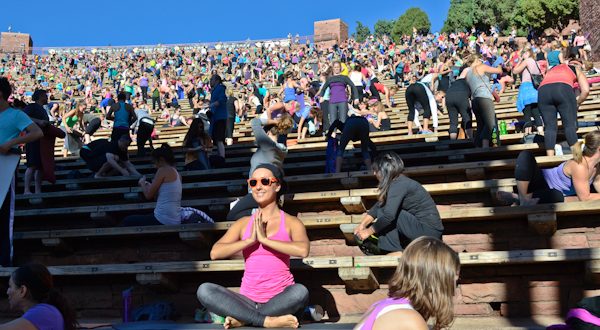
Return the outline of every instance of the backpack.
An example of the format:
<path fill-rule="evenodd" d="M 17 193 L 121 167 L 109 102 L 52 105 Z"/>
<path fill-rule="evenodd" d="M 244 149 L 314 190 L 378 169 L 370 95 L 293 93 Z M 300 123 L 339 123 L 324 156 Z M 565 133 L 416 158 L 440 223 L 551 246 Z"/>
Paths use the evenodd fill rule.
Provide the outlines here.
<path fill-rule="evenodd" d="M 147 321 L 175 320 L 177 316 L 174 307 L 173 303 L 167 302 L 159 302 L 152 304 L 144 305 L 135 309 L 132 313 L 132 322 Z"/>
<path fill-rule="evenodd" d="M 600 328 L 600 296 L 581 299 L 583 300 L 577 303 L 577 308 L 574 308 L 569 311 L 566 317 L 566 324 L 562 325 L 553 325 L 546 328 L 549 330 L 591 330 Z"/>

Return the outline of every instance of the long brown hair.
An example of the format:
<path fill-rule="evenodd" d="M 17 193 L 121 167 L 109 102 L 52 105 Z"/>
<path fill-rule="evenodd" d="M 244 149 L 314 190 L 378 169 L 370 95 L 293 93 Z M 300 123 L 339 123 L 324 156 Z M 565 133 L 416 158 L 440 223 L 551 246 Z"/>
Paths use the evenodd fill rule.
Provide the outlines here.
<path fill-rule="evenodd" d="M 596 130 L 598 131 L 594 131 L 587 133 L 584 137 L 584 141 L 578 141 L 572 148 L 573 156 L 573 160 L 579 164 L 583 161 L 583 156 L 592 157 L 600 147 L 600 131 Z"/>
<path fill-rule="evenodd" d="M 29 264 L 20 267 L 12 273 L 12 280 L 17 287 L 26 286 L 29 293 L 29 299 L 36 303 L 45 303 L 53 306 L 57 308 L 63 317 L 65 330 L 74 330 L 78 328 L 75 311 L 71 307 L 65 297 L 59 291 L 54 288 L 52 276 L 46 267 L 40 264 Z"/>
<path fill-rule="evenodd" d="M 460 270 L 460 260 L 457 253 L 439 239 L 428 237 L 420 237 L 409 244 L 403 253 L 398 266 L 389 284 L 389 296 L 395 298 L 403 298 L 408 299 L 415 310 L 427 321 L 431 318 L 435 318 L 434 329 L 438 330 L 449 327 L 453 320 L 453 301 L 456 285 L 456 278 Z"/>

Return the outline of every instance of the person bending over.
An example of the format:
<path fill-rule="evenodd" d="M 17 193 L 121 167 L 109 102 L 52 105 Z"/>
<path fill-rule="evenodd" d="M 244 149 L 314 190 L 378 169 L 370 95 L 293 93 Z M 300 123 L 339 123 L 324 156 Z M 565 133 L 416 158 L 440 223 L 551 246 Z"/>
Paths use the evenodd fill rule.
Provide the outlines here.
<path fill-rule="evenodd" d="M 498 193 L 498 199 L 522 205 L 531 205 L 539 203 L 554 203 L 575 200 L 583 201 L 600 199 L 600 194 L 590 192 L 592 184 L 596 191 L 600 191 L 600 176 L 598 176 L 600 160 L 600 131 L 593 131 L 585 135 L 584 142 L 579 141 L 573 145 L 573 159 L 563 162 L 559 166 L 548 169 L 540 169 L 532 153 L 528 151 L 523 151 L 518 155 L 515 171 L 515 177 L 517 181 L 517 188 L 518 194 L 510 193 Z"/>
<path fill-rule="evenodd" d="M 40 264 L 30 264 L 20 267 L 13 272 L 9 280 L 9 286 L 7 292 L 10 309 L 24 313 L 21 317 L 10 322 L 0 325 L 0 330 L 73 330 L 78 329 L 78 324 L 75 312 L 69 305 L 68 301 L 59 291 L 54 288 L 52 276 L 46 267 Z"/>
<path fill-rule="evenodd" d="M 432 329 L 437 330 L 448 328 L 453 320 L 453 299 L 456 289 L 460 271 L 460 260 L 458 254 L 440 240 L 432 237 L 421 237 L 409 244 L 399 260 L 399 264 L 389 284 L 388 298 L 373 304 L 354 329 L 361 330 L 404 329 L 428 330 L 427 320 L 435 319 Z"/>
<path fill-rule="evenodd" d="M 371 171 L 371 156 L 369 149 L 375 152 L 376 148 L 374 144 L 369 137 L 369 122 L 364 116 L 355 116 L 353 115 L 348 118 L 344 124 L 339 120 L 335 120 L 331 125 L 326 137 L 332 137 L 336 129 L 342 132 L 340 139 L 340 143 L 337 149 L 336 160 L 336 173 L 341 172 L 344 154 L 346 147 L 350 141 L 360 141 L 362 157 L 367 171 Z"/>
<path fill-rule="evenodd" d="M 210 253 L 211 259 L 215 260 L 228 258 L 241 251 L 245 261 L 244 273 L 239 294 L 213 283 L 202 283 L 197 292 L 198 299 L 209 311 L 219 315 L 226 316 L 224 325 L 226 329 L 247 325 L 270 328 L 284 327 L 295 328 L 299 327 L 298 318 L 294 314 L 301 312 L 308 302 L 308 290 L 301 284 L 295 283 L 294 278 L 289 269 L 290 256 L 308 257 L 310 246 L 305 227 L 299 219 L 285 213 L 277 204 L 278 196 L 282 191 L 283 175 L 279 168 L 270 164 L 262 164 L 257 167 L 248 181 L 253 196 L 259 207 L 258 211 L 251 217 L 245 217 L 235 222 L 220 240 L 216 242 Z"/>
<path fill-rule="evenodd" d="M 379 182 L 378 187 L 379 191 L 378 202 L 365 214 L 361 223 L 356 228 L 354 233 L 360 244 L 361 249 L 368 254 L 385 254 L 389 252 L 401 251 L 412 241 L 422 236 L 441 238 L 444 228 L 434 201 L 421 184 L 403 175 L 404 165 L 402 160 L 395 152 L 383 153 L 375 158 L 373 165 L 374 173 Z M 371 235 L 378 235 L 376 239 Z"/>
<path fill-rule="evenodd" d="M 270 164 L 275 166 L 283 172 L 283 163 L 288 151 L 287 147 L 283 144 L 277 142 L 277 137 L 287 132 L 292 125 L 292 120 L 289 114 L 285 113 L 275 120 L 262 118 L 263 119 L 254 118 L 251 122 L 257 148 L 250 161 L 251 166 L 249 174 L 250 176 L 258 166 L 262 164 Z M 251 214 L 252 210 L 258 207 L 258 206 L 251 193 L 249 193 L 235 204 L 226 217 L 228 221 L 234 221 Z"/>
<path fill-rule="evenodd" d="M 124 218 L 122 225 L 127 226 L 168 225 L 181 224 L 181 209 L 182 187 L 181 178 L 175 167 L 176 161 L 172 150 L 169 145 L 165 143 L 160 148 L 152 150 L 152 158 L 157 171 L 151 183 L 147 182 L 145 176 L 141 177 L 138 183 L 145 198 L 151 200 L 157 198 L 155 209 L 153 214 L 143 215 L 132 215 Z"/>
<path fill-rule="evenodd" d="M 141 176 L 130 161 L 128 159 L 128 148 L 131 143 L 131 138 L 127 135 L 122 135 L 117 142 L 109 142 L 108 139 L 98 139 L 81 148 L 80 156 L 85 162 L 88 168 L 95 173 L 95 178 L 117 175 L 129 176 L 130 175 Z"/>

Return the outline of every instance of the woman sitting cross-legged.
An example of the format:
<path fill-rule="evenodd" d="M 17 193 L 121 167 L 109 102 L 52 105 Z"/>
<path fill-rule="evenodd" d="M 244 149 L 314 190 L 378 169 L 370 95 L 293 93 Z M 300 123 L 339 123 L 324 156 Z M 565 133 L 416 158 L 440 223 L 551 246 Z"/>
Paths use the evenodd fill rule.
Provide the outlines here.
<path fill-rule="evenodd" d="M 517 203 L 524 206 L 540 203 L 554 203 L 572 200 L 578 201 L 595 200 L 600 199 L 600 178 L 599 174 L 600 154 L 600 131 L 594 131 L 584 135 L 584 142 L 579 141 L 572 147 L 574 159 L 565 161 L 556 167 L 548 169 L 540 169 L 533 154 L 528 151 L 522 151 L 518 156 L 515 168 L 515 175 L 518 193 L 498 192 L 498 199 L 510 203 Z M 596 192 L 591 191 L 592 184 Z"/>
<path fill-rule="evenodd" d="M 294 278 L 289 269 L 290 257 L 306 257 L 309 253 L 309 242 L 304 225 L 300 220 L 281 211 L 277 203 L 278 195 L 282 194 L 283 176 L 279 168 L 270 164 L 262 164 L 257 166 L 248 182 L 253 197 L 259 207 L 254 216 L 242 218 L 234 223 L 220 240 L 216 242 L 210 253 L 211 259 L 226 259 L 241 251 L 245 260 L 245 267 L 239 294 L 212 283 L 202 283 L 197 292 L 198 298 L 204 307 L 209 311 L 226 317 L 224 325 L 226 329 L 247 325 L 270 328 L 279 327 L 297 328 L 299 324 L 295 314 L 302 311 L 308 301 L 308 290 L 301 284 L 295 283 Z"/>
<path fill-rule="evenodd" d="M 441 239 L 444 228 L 434 201 L 430 195 L 421 184 L 403 175 L 404 165 L 402 160 L 394 151 L 378 155 L 373 163 L 374 173 L 378 180 L 379 197 L 377 202 L 365 215 L 360 225 L 356 227 L 354 234 L 359 242 L 361 250 L 367 254 L 385 254 L 389 252 L 401 251 L 412 241 L 422 236 L 428 236 Z"/>
<path fill-rule="evenodd" d="M 407 329 L 428 330 L 427 320 L 431 319 L 435 320 L 431 329 L 438 330 L 448 328 L 451 324 L 454 317 L 453 312 L 453 297 L 454 297 L 460 270 L 460 261 L 457 253 L 439 239 L 428 237 L 422 237 L 411 242 L 401 256 L 395 273 L 389 283 L 389 297 L 374 304 L 372 306 L 358 323 L 354 330 Z"/>
<path fill-rule="evenodd" d="M 145 215 L 130 215 L 123 219 L 122 226 L 128 226 L 173 225 L 181 223 L 181 209 L 182 187 L 181 178 L 175 166 L 175 158 L 172 150 L 168 144 L 164 143 L 161 147 L 153 150 L 151 155 L 157 171 L 151 183 L 147 182 L 144 175 L 138 182 L 145 198 L 151 200 L 156 197 L 157 200 L 154 213 Z"/>

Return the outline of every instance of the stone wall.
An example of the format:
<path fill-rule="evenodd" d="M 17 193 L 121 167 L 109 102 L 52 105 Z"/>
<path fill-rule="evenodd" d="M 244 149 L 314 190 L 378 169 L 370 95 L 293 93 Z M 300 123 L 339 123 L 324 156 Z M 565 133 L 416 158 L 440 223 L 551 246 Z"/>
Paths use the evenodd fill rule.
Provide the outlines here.
<path fill-rule="evenodd" d="M 334 41 L 338 43 L 345 42 L 348 38 L 348 28 L 347 24 L 340 19 L 332 19 L 330 20 L 318 21 L 314 22 L 314 37 L 315 43 L 320 44 Z"/>
<path fill-rule="evenodd" d="M 29 34 L 18 33 L 2 32 L 0 39 L 0 52 L 25 52 L 31 55 L 32 51 L 33 43 L 31 38 Z"/>
<path fill-rule="evenodd" d="M 589 33 L 589 37 L 590 43 L 592 47 L 592 57 L 594 61 L 600 61 L 600 25 L 599 21 L 600 13 L 600 1 L 596 0 L 580 0 L 580 19 L 582 28 L 585 34 Z"/>

